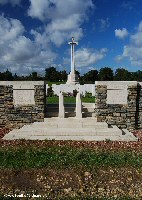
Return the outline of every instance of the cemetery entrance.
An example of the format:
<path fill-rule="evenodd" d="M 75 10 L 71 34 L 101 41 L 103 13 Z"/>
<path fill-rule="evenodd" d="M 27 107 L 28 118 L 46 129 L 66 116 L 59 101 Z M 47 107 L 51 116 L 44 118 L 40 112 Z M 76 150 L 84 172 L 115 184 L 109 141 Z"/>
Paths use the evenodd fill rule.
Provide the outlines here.
<path fill-rule="evenodd" d="M 95 98 L 91 93 L 86 94 L 86 96 L 84 96 L 80 95 L 79 99 L 81 99 L 78 101 L 81 101 L 81 104 L 76 103 L 77 101 L 77 90 L 73 90 L 72 94 L 71 92 L 64 93 L 66 92 L 62 92 L 62 94 L 56 95 L 55 95 L 49 91 L 51 91 L 51 88 L 49 88 L 47 92 L 46 103 L 46 112 L 45 117 L 61 117 L 62 119 L 62 115 L 66 118 L 71 117 L 76 117 L 76 109 L 77 105 L 81 107 L 80 110 L 81 108 L 82 117 L 94 117 L 95 115 L 94 111 L 95 107 Z M 59 112 L 64 114 L 58 115 L 60 114 L 59 113 Z M 60 112 L 59 110 L 60 107 Z"/>

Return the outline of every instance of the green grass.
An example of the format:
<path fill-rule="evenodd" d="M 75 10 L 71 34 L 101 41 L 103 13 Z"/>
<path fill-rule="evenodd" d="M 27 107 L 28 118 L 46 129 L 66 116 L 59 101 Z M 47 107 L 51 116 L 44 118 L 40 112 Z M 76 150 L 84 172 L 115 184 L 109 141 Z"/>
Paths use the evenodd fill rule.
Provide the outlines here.
<path fill-rule="evenodd" d="M 55 97 L 47 97 L 46 102 L 49 103 L 59 103 L 59 97 L 57 96 L 53 96 Z M 95 103 L 95 97 L 89 98 L 91 97 L 82 97 L 82 102 L 91 103 Z M 67 103 L 75 103 L 76 102 L 76 98 L 74 97 L 64 97 L 64 102 Z"/>
<path fill-rule="evenodd" d="M 33 147 L 27 148 L 22 147 L 17 149 L 10 148 L 6 150 L 4 149 L 0 149 L 0 156 L 1 160 L 0 164 L 0 168 L 12 168 L 16 169 L 27 168 L 34 168 L 53 167 L 61 169 L 64 168 L 76 167 L 83 166 L 87 168 L 88 169 L 92 169 L 95 167 L 110 167 L 108 166 L 115 167 L 131 166 L 138 167 L 142 167 L 142 154 L 136 154 L 132 152 L 109 152 L 95 151 L 88 149 L 80 149 L 68 147 L 52 147 L 40 149 L 34 148 Z"/>
<path fill-rule="evenodd" d="M 52 86 L 52 84 L 60 85 L 61 84 L 66 84 L 66 82 L 52 82 L 48 81 L 45 83 L 49 85 L 47 86 Z"/>

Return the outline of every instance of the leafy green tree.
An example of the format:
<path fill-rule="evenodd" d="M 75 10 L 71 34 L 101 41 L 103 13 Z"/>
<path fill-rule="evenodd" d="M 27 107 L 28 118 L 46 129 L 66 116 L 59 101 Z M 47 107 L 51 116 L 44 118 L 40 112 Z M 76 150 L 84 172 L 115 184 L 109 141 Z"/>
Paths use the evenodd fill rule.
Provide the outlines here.
<path fill-rule="evenodd" d="M 61 76 L 60 72 L 57 71 L 55 67 L 48 67 L 50 68 L 46 68 L 45 71 L 45 80 L 47 80 L 52 82 L 61 80 Z"/>
<path fill-rule="evenodd" d="M 131 74 L 133 82 L 134 81 L 142 81 L 142 71 L 138 70 L 137 72 L 132 72 Z"/>
<path fill-rule="evenodd" d="M 85 82 L 89 82 L 93 83 L 98 80 L 98 71 L 96 70 L 92 70 L 90 71 L 85 74 L 84 73 L 83 80 L 85 84 Z"/>
<path fill-rule="evenodd" d="M 12 81 L 13 79 L 12 73 L 7 69 L 6 72 L 3 73 L 4 80 L 7 81 Z"/>
<path fill-rule="evenodd" d="M 32 80 L 35 81 L 39 80 L 38 77 L 38 76 L 37 72 L 32 72 Z"/>
<path fill-rule="evenodd" d="M 131 81 L 132 79 L 131 73 L 125 69 L 123 68 L 118 68 L 118 70 L 117 68 L 115 72 L 114 79 L 116 81 Z"/>
<path fill-rule="evenodd" d="M 16 73 L 15 73 L 13 77 L 13 80 L 16 81 L 19 79 L 19 78 Z"/>
<path fill-rule="evenodd" d="M 67 73 L 65 70 L 60 72 L 61 73 L 61 77 L 62 81 L 67 81 Z"/>
<path fill-rule="evenodd" d="M 99 81 L 113 81 L 113 70 L 110 68 L 108 67 L 104 67 L 106 68 L 101 68 L 99 72 L 99 76 L 98 77 Z"/>

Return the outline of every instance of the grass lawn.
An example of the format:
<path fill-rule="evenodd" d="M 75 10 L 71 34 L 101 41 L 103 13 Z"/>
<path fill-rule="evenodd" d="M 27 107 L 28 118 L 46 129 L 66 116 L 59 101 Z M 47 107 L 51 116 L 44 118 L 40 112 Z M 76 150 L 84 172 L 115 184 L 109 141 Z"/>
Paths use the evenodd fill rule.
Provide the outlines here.
<path fill-rule="evenodd" d="M 47 97 L 46 100 L 48 103 L 59 103 L 59 97 L 57 96 L 53 96 L 55 97 Z M 91 103 L 95 103 L 95 97 L 90 98 L 92 97 L 82 97 L 82 102 Z M 67 103 L 75 103 L 76 102 L 76 98 L 74 97 L 64 97 L 64 102 Z"/>
<path fill-rule="evenodd" d="M 66 82 L 54 82 L 46 81 L 45 83 L 49 85 L 47 86 L 52 86 L 52 84 L 60 85 L 61 84 L 66 84 Z"/>
<path fill-rule="evenodd" d="M 114 152 L 96 151 L 88 149 L 80 149 L 68 147 L 59 147 L 53 146 L 55 147 L 43 148 L 37 149 L 32 147 L 30 148 L 19 148 L 15 150 L 11 149 L 10 148 L 6 150 L 4 149 L 0 150 L 0 154 L 1 160 L 0 167 L 3 168 L 22 169 L 33 168 L 54 167 L 58 169 L 62 169 L 74 167 L 83 166 L 88 170 L 92 170 L 97 167 L 125 167 L 129 166 L 138 167 L 142 168 L 142 154 L 134 154 L 132 151 L 128 152 Z"/>

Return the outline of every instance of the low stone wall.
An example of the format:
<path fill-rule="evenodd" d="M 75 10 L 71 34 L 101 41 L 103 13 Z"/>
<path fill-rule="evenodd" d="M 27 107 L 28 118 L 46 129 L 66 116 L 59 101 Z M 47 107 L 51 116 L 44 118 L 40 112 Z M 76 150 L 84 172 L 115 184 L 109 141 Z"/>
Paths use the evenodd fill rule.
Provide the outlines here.
<path fill-rule="evenodd" d="M 113 125 L 117 125 L 120 128 L 126 128 L 129 130 L 133 130 L 138 128 L 142 128 L 142 88 L 140 83 L 134 82 L 117 82 L 113 81 L 115 82 L 96 82 L 96 111 L 97 121 L 101 122 L 105 121 L 109 124 Z M 120 86 L 122 85 L 123 87 Z"/>
<path fill-rule="evenodd" d="M 44 121 L 45 105 L 45 89 L 44 82 L 42 81 L 37 81 L 39 82 L 33 81 L 16 81 L 18 82 L 1 81 L 0 84 L 0 127 L 10 127 L 8 128 L 14 127 L 12 128 L 18 127 L 22 127 L 23 125 L 32 123 L 36 121 Z"/>

